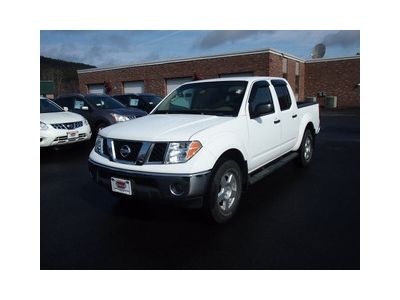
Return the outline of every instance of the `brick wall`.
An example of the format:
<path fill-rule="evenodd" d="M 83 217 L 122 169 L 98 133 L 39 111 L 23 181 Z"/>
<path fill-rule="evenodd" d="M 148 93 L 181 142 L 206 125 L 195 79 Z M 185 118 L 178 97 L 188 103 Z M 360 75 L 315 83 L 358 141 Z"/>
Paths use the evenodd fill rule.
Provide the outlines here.
<path fill-rule="evenodd" d="M 123 81 L 144 81 L 144 86 L 145 92 L 154 93 L 162 96 L 166 95 L 166 79 L 184 77 L 193 77 L 195 73 L 199 77 L 204 79 L 213 78 L 218 78 L 220 74 L 235 73 L 252 72 L 257 76 L 268 76 L 268 53 L 236 56 L 207 59 L 179 62 L 145 66 L 130 67 L 121 69 L 84 73 L 79 74 L 80 91 L 83 93 L 88 93 L 88 84 L 98 84 L 108 80 L 112 81 L 114 88 L 113 93 L 123 93 Z"/>
<path fill-rule="evenodd" d="M 102 70 L 79 74 L 79 88 L 82 93 L 88 93 L 88 84 L 98 84 L 111 79 L 114 87 L 112 94 L 123 93 L 123 83 L 127 81 L 144 81 L 145 92 L 154 93 L 165 97 L 167 91 L 166 80 L 174 78 L 187 77 L 193 77 L 195 73 L 199 78 L 218 78 L 220 74 L 252 72 L 255 76 L 270 76 L 283 77 L 282 64 L 283 56 L 272 52 L 247 54 L 168 63 L 153 65 L 130 67 L 112 70 Z M 358 85 L 360 81 L 360 58 L 355 59 L 329 60 L 320 62 L 299 62 L 298 95 L 300 101 L 306 97 L 315 96 L 320 92 L 325 92 L 329 95 L 338 97 L 338 107 L 360 107 L 360 93 Z M 294 90 L 296 89 L 296 60 L 286 57 L 288 61 L 287 79 Z M 324 98 L 318 99 L 323 105 Z"/>
<path fill-rule="evenodd" d="M 328 61 L 318 62 L 308 62 L 305 66 L 305 96 L 316 96 L 320 92 L 325 92 L 329 96 L 337 96 L 338 108 L 356 107 L 360 107 L 360 88 L 358 84 L 360 83 L 360 58 L 348 59 Z M 319 97 L 318 101 L 323 105 L 324 99 Z"/>
<path fill-rule="evenodd" d="M 299 62 L 295 60 L 285 57 L 286 58 L 288 62 L 287 75 L 287 79 L 294 91 L 297 84 L 295 84 L 296 76 L 296 62 L 298 62 L 300 70 L 299 75 L 299 90 L 298 95 L 299 99 L 304 99 L 304 87 L 305 67 L 303 62 Z M 283 59 L 284 57 L 273 53 L 269 53 L 269 63 L 268 76 L 279 77 L 283 77 Z"/>

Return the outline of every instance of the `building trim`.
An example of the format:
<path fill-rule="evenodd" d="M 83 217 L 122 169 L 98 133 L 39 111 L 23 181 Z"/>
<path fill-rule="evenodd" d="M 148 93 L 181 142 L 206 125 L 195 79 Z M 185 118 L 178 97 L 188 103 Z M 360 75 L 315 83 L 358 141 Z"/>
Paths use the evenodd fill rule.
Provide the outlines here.
<path fill-rule="evenodd" d="M 316 63 L 325 62 L 336 61 L 351 60 L 356 59 L 360 59 L 360 56 L 347 56 L 349 57 L 344 57 L 330 58 L 326 58 L 314 59 L 305 61 L 305 63 Z"/>
<path fill-rule="evenodd" d="M 116 70 L 129 68 L 151 66 L 175 63 L 187 62 L 203 60 L 212 59 L 241 56 L 248 55 L 265 54 L 270 53 L 287 58 L 298 61 L 304 63 L 305 60 L 292 55 L 277 51 L 277 50 L 272 49 L 264 49 L 252 51 L 239 52 L 235 53 L 227 54 L 214 55 L 198 57 L 190 58 L 177 59 L 162 61 L 150 62 L 137 64 L 125 65 L 110 67 L 103 67 L 87 69 L 77 70 L 78 74 L 93 73 L 97 72 L 106 71 Z"/>
<path fill-rule="evenodd" d="M 205 56 L 188 58 L 167 60 L 163 61 L 148 62 L 144 63 L 117 66 L 109 67 L 103 67 L 87 69 L 77 70 L 78 75 L 79 74 L 94 73 L 99 72 L 117 70 L 130 68 L 152 66 L 167 64 L 186 62 L 214 59 L 241 56 L 250 55 L 265 54 L 270 53 L 302 63 L 315 63 L 335 61 L 349 60 L 356 59 L 360 59 L 360 56 L 354 56 L 331 58 L 325 58 L 306 60 L 300 58 L 271 48 L 266 48 L 268 49 L 263 49 L 251 51 L 238 52 L 229 54 L 222 54 Z"/>

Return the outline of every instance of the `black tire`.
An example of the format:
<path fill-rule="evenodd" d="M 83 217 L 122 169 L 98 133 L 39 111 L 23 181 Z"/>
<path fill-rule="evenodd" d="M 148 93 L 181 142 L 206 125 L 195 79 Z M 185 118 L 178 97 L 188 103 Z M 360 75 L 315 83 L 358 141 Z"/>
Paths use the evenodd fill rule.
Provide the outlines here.
<path fill-rule="evenodd" d="M 238 207 L 241 198 L 242 190 L 242 174 L 239 166 L 234 160 L 227 160 L 218 164 L 212 174 L 210 181 L 209 191 L 204 204 L 204 208 L 207 215 L 213 220 L 218 223 L 224 223 L 233 217 Z M 222 182 L 227 184 L 222 188 Z"/>
<path fill-rule="evenodd" d="M 306 129 L 304 133 L 300 148 L 299 149 L 299 162 L 302 167 L 307 167 L 310 163 L 313 155 L 314 149 L 314 137 L 310 130 L 311 129 Z"/>

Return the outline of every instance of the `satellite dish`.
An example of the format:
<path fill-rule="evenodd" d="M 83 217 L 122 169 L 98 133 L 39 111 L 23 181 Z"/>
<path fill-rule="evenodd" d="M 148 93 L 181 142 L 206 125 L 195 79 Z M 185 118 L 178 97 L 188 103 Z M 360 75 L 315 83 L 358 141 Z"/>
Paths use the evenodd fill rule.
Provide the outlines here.
<path fill-rule="evenodd" d="M 326 46 L 322 43 L 318 43 L 320 44 L 315 45 L 312 52 L 312 58 L 315 59 L 319 58 L 323 58 L 323 55 L 324 57 L 326 50 Z"/>

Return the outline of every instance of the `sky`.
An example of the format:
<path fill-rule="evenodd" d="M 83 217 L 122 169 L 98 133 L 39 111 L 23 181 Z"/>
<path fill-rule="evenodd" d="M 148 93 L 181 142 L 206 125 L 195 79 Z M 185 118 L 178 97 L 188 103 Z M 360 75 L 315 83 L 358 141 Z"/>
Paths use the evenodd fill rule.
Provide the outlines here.
<path fill-rule="evenodd" d="M 88 64 L 100 67 L 124 65 L 184 58 L 248 51 L 271 48 L 289 54 L 305 59 L 310 59 L 313 47 L 319 43 L 324 43 L 326 47 L 326 52 L 324 57 L 328 58 L 354 55 L 360 52 L 360 31 L 356 30 L 271 30 L 203 30 L 159 30 L 113 31 L 91 30 L 42 30 L 40 34 L 40 54 L 47 57 Z"/>

